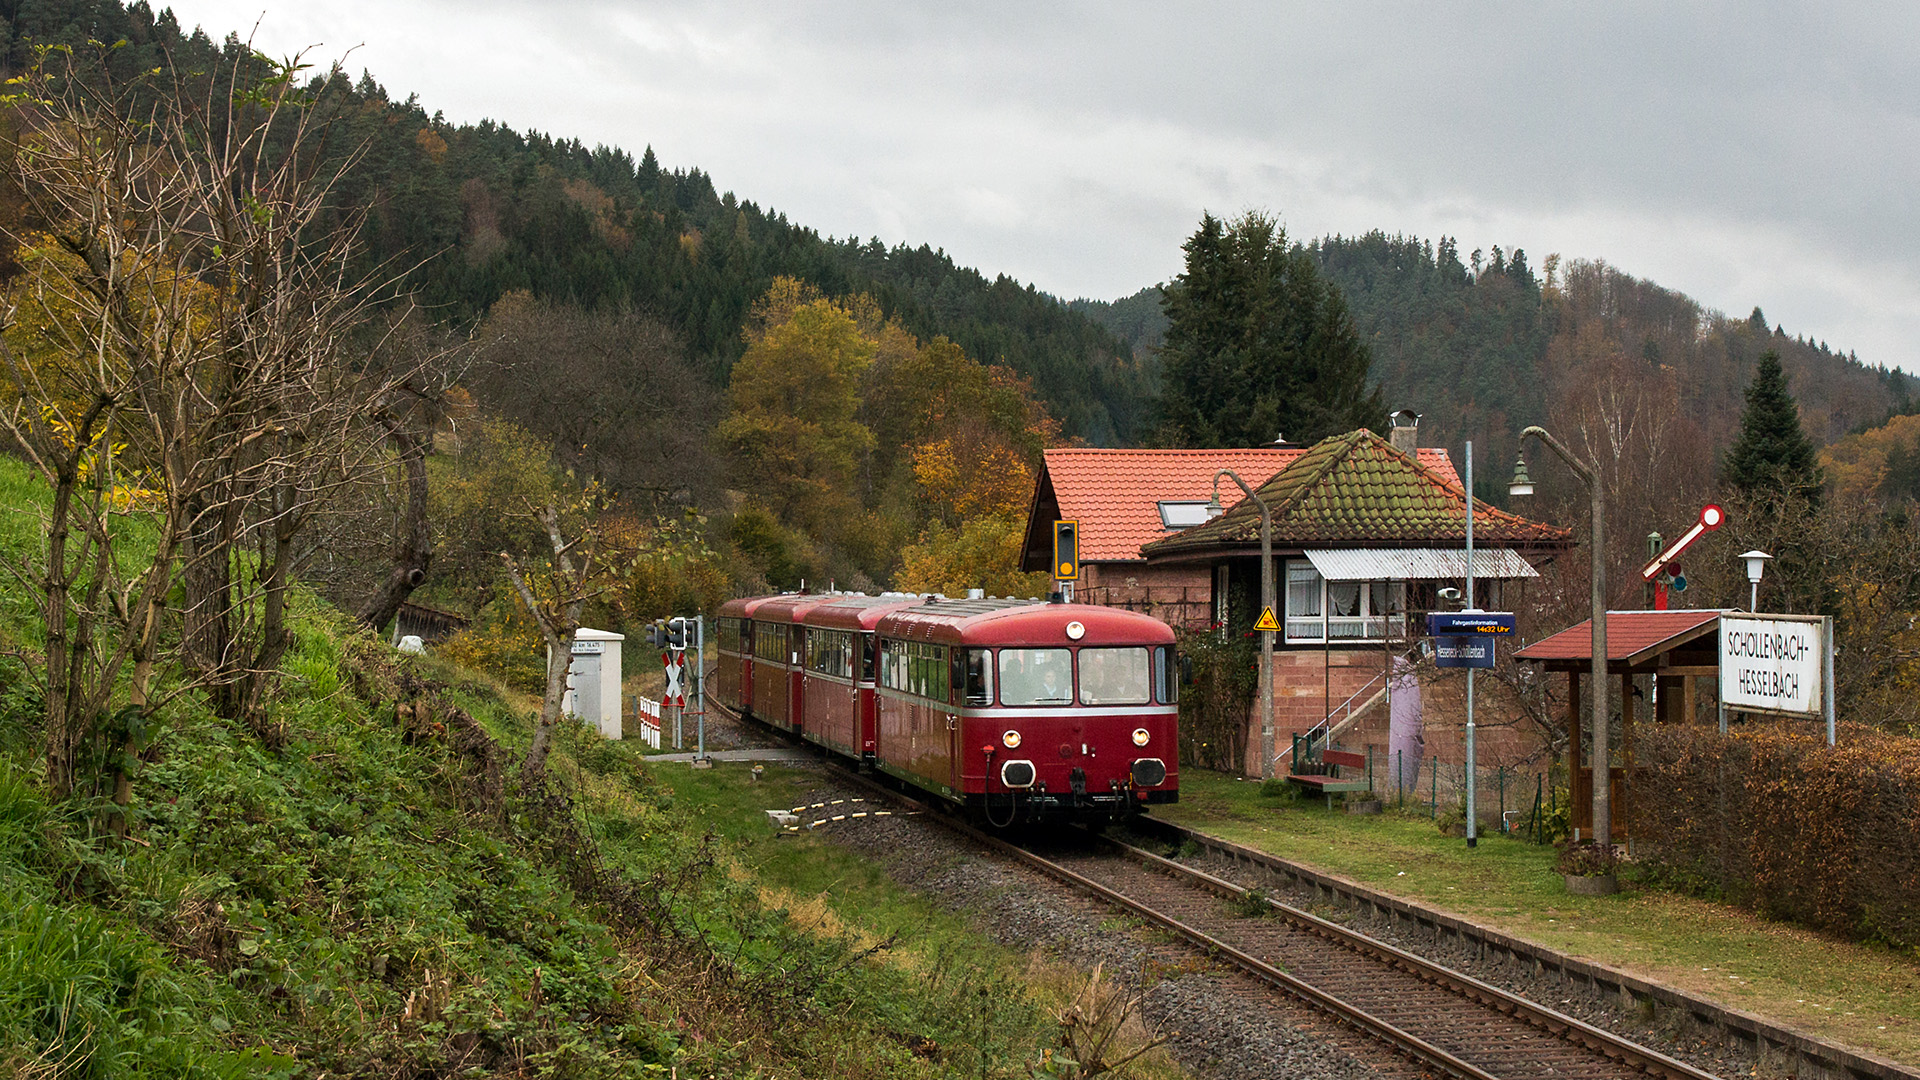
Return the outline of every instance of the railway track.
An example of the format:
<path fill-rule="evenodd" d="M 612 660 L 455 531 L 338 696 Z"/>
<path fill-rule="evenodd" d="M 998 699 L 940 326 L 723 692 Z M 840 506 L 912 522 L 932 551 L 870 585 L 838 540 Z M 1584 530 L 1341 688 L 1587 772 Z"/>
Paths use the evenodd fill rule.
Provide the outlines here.
<path fill-rule="evenodd" d="M 1652 1077 L 1674 1080 L 1709 1080 L 1713 1075 L 1592 1026 L 1250 890 L 1118 841 L 1102 840 L 1091 849 L 1046 856 L 1023 848 L 1009 851 L 1016 858 L 1174 932 L 1194 944 L 1382 1041 L 1400 1054 L 1449 1076 L 1481 1078 L 1563 1077 L 1581 1079 Z"/>
<path fill-rule="evenodd" d="M 1370 1038 L 1389 1058 L 1366 1063 L 1386 1073 L 1410 1075 L 1436 1074 L 1467 1080 L 1517 1080 L 1549 1077 L 1570 1080 L 1717 1080 L 1712 1074 L 1237 885 L 1116 840 L 1086 836 L 1082 845 L 1050 853 L 1005 841 L 938 812 L 925 815 L 981 845 L 1177 935 L 1213 961 L 1230 966 Z M 843 768 L 847 778 L 926 809 L 923 803 Z"/>
<path fill-rule="evenodd" d="M 969 826 L 894 788 L 828 760 L 845 780 L 931 812 L 924 815 L 986 847 L 1165 930 L 1217 963 L 1227 965 L 1296 1004 L 1303 1003 L 1363 1038 L 1341 1038 L 1342 1046 L 1385 1075 L 1442 1075 L 1479 1080 L 1543 1077 L 1578 1079 L 1659 1077 L 1668 1080 L 1712 1080 L 1713 1074 L 1600 1028 L 1271 898 L 1260 891 L 1193 868 L 1117 839 L 1088 837 L 1082 842 L 1017 845 Z M 1771 1030 L 1773 1046 L 1794 1040 L 1793 1074 L 1865 1080 L 1911 1080 L 1915 1073 L 1792 1033 Z M 1260 863 L 1264 873 L 1319 878 L 1311 871 L 1171 826 L 1156 824 L 1157 838 L 1220 847 L 1238 862 Z M 1716 1007 L 1665 990 L 1705 1023 Z M 1395 900 L 1395 916 L 1448 918 Z M 1724 1033 L 1760 1047 L 1752 1031 L 1723 1027 Z M 1623 1002 L 1632 1000 L 1640 986 L 1619 988 Z M 1332 896 L 1330 878 L 1308 883 Z M 1457 938 L 1470 930 L 1497 936 L 1462 924 L 1450 928 Z M 1561 957 L 1563 966 L 1590 967 Z M 1601 991 L 1599 976 L 1584 972 Z M 1544 960 L 1528 956 L 1538 971 Z M 1751 1029 L 1753 1018 L 1737 1014 Z"/>

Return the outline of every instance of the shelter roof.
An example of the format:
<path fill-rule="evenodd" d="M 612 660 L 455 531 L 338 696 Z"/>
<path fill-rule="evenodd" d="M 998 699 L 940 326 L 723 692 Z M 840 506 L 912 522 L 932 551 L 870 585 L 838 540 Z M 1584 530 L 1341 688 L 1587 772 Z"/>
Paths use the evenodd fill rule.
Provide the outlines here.
<path fill-rule="evenodd" d="M 1607 657 L 1609 662 L 1622 661 L 1632 666 L 1713 632 L 1723 611 L 1716 609 L 1699 610 L 1633 611 L 1610 611 L 1606 613 Z M 1514 654 L 1515 659 L 1537 661 L 1591 661 L 1592 619 L 1587 619 L 1576 625 L 1523 648 Z"/>
<path fill-rule="evenodd" d="M 1047 450 L 1029 524 L 1028 553 L 1041 552 L 1030 569 L 1044 569 L 1050 563 L 1042 532 L 1054 519 L 1078 520 L 1082 562 L 1140 561 L 1142 546 L 1180 533 L 1164 524 L 1160 509 L 1161 502 L 1204 502 L 1212 495 L 1214 478 L 1220 470 L 1232 470 L 1253 486 L 1263 484 L 1310 452 L 1300 448 L 1263 447 L 1232 449 L 1172 450 L 1065 448 Z M 1419 461 L 1435 474 L 1459 483 L 1445 449 L 1419 449 Z M 1237 487 L 1224 485 L 1223 502 L 1239 495 Z"/>
<path fill-rule="evenodd" d="M 1432 547 L 1465 541 L 1466 517 L 1463 488 L 1450 466 L 1444 471 L 1398 449 L 1365 428 L 1323 439 L 1257 489 L 1272 512 L 1274 542 L 1288 546 L 1414 545 Z M 1262 515 L 1253 500 L 1243 498 L 1218 519 L 1144 546 L 1141 553 L 1151 560 L 1259 544 Z M 1513 515 L 1476 499 L 1473 512 L 1476 542 L 1493 546 L 1566 548 L 1571 545 L 1571 530 Z"/>

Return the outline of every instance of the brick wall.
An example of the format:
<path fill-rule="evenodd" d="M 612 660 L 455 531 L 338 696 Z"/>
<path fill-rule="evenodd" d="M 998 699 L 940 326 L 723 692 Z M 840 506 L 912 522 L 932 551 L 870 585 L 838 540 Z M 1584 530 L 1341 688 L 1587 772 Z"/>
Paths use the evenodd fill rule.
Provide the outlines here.
<path fill-rule="evenodd" d="M 1152 566 L 1142 563 L 1100 563 L 1083 565 L 1083 578 L 1075 598 L 1082 602 L 1120 607 L 1149 614 L 1175 627 L 1204 628 L 1212 623 L 1211 571 L 1205 566 Z"/>
<path fill-rule="evenodd" d="M 1311 730 L 1358 692 L 1382 675 L 1385 657 L 1378 648 L 1280 649 L 1274 655 L 1274 713 L 1276 772 L 1285 772 L 1293 735 Z M 1355 749 L 1371 744 L 1386 747 L 1389 718 L 1383 703 L 1369 712 L 1341 740 L 1342 745 Z M 1245 768 L 1248 775 L 1260 775 L 1260 708 L 1256 699 L 1249 714 L 1249 749 Z M 1374 684 L 1362 698 L 1369 697 L 1380 685 Z"/>

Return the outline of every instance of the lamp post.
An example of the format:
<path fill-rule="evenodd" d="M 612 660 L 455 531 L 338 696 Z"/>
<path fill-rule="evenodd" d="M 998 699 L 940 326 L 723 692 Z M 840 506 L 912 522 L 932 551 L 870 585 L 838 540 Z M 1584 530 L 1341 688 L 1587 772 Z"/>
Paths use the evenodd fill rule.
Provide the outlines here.
<path fill-rule="evenodd" d="M 1595 840 L 1604 847 L 1611 847 L 1609 720 L 1607 685 L 1606 578 L 1604 535 L 1604 492 L 1596 467 L 1580 459 L 1543 428 L 1531 425 L 1520 434 L 1522 445 L 1529 436 L 1537 439 L 1559 456 L 1589 488 L 1591 508 L 1591 683 L 1589 690 L 1593 782 L 1592 813 Z M 1522 455 L 1509 494 L 1530 495 L 1533 490 Z"/>
<path fill-rule="evenodd" d="M 1757 612 L 1757 587 L 1762 578 L 1766 563 L 1773 558 L 1770 554 L 1755 549 L 1742 554 L 1739 558 L 1744 560 L 1750 585 L 1750 597 L 1749 612 Z"/>
<path fill-rule="evenodd" d="M 1275 604 L 1271 542 L 1271 518 L 1268 504 L 1232 470 L 1220 470 L 1214 478 L 1212 496 L 1208 505 L 1209 513 L 1216 516 L 1225 510 L 1218 497 L 1221 477 L 1230 478 L 1259 508 L 1261 515 L 1261 587 L 1262 603 L 1265 609 L 1272 610 Z M 1273 674 L 1273 632 L 1261 631 L 1261 665 L 1259 675 L 1259 692 L 1261 700 L 1262 748 L 1261 779 L 1267 779 L 1273 776 L 1274 744 L 1272 680 Z"/>

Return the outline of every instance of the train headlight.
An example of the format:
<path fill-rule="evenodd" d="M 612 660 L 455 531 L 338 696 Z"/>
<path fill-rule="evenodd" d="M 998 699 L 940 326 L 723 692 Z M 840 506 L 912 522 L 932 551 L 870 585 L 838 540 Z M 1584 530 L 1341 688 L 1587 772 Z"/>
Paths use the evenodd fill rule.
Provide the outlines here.
<path fill-rule="evenodd" d="M 1036 778 L 1036 771 L 1032 761 L 1016 760 L 1003 763 L 1000 773 L 1002 784 L 1010 789 L 1025 789 L 1033 786 Z"/>
<path fill-rule="evenodd" d="M 1144 728 L 1136 728 L 1132 733 L 1132 740 L 1134 744 L 1139 747 L 1145 747 L 1148 743 L 1150 739 L 1150 734 L 1148 730 Z"/>
<path fill-rule="evenodd" d="M 1165 782 L 1167 775 L 1165 764 L 1161 760 L 1153 758 L 1141 758 L 1131 764 L 1130 774 L 1135 786 L 1141 788 L 1155 787 Z"/>
<path fill-rule="evenodd" d="M 1082 639 L 1085 633 L 1085 628 L 1082 623 L 1076 620 L 1068 623 L 1065 628 L 1066 636 L 1071 640 L 1077 641 Z"/>
<path fill-rule="evenodd" d="M 1004 746 L 1009 749 L 1015 749 L 1020 746 L 1022 739 L 1021 734 L 1016 730 L 1008 730 L 1002 734 L 1001 740 Z"/>

